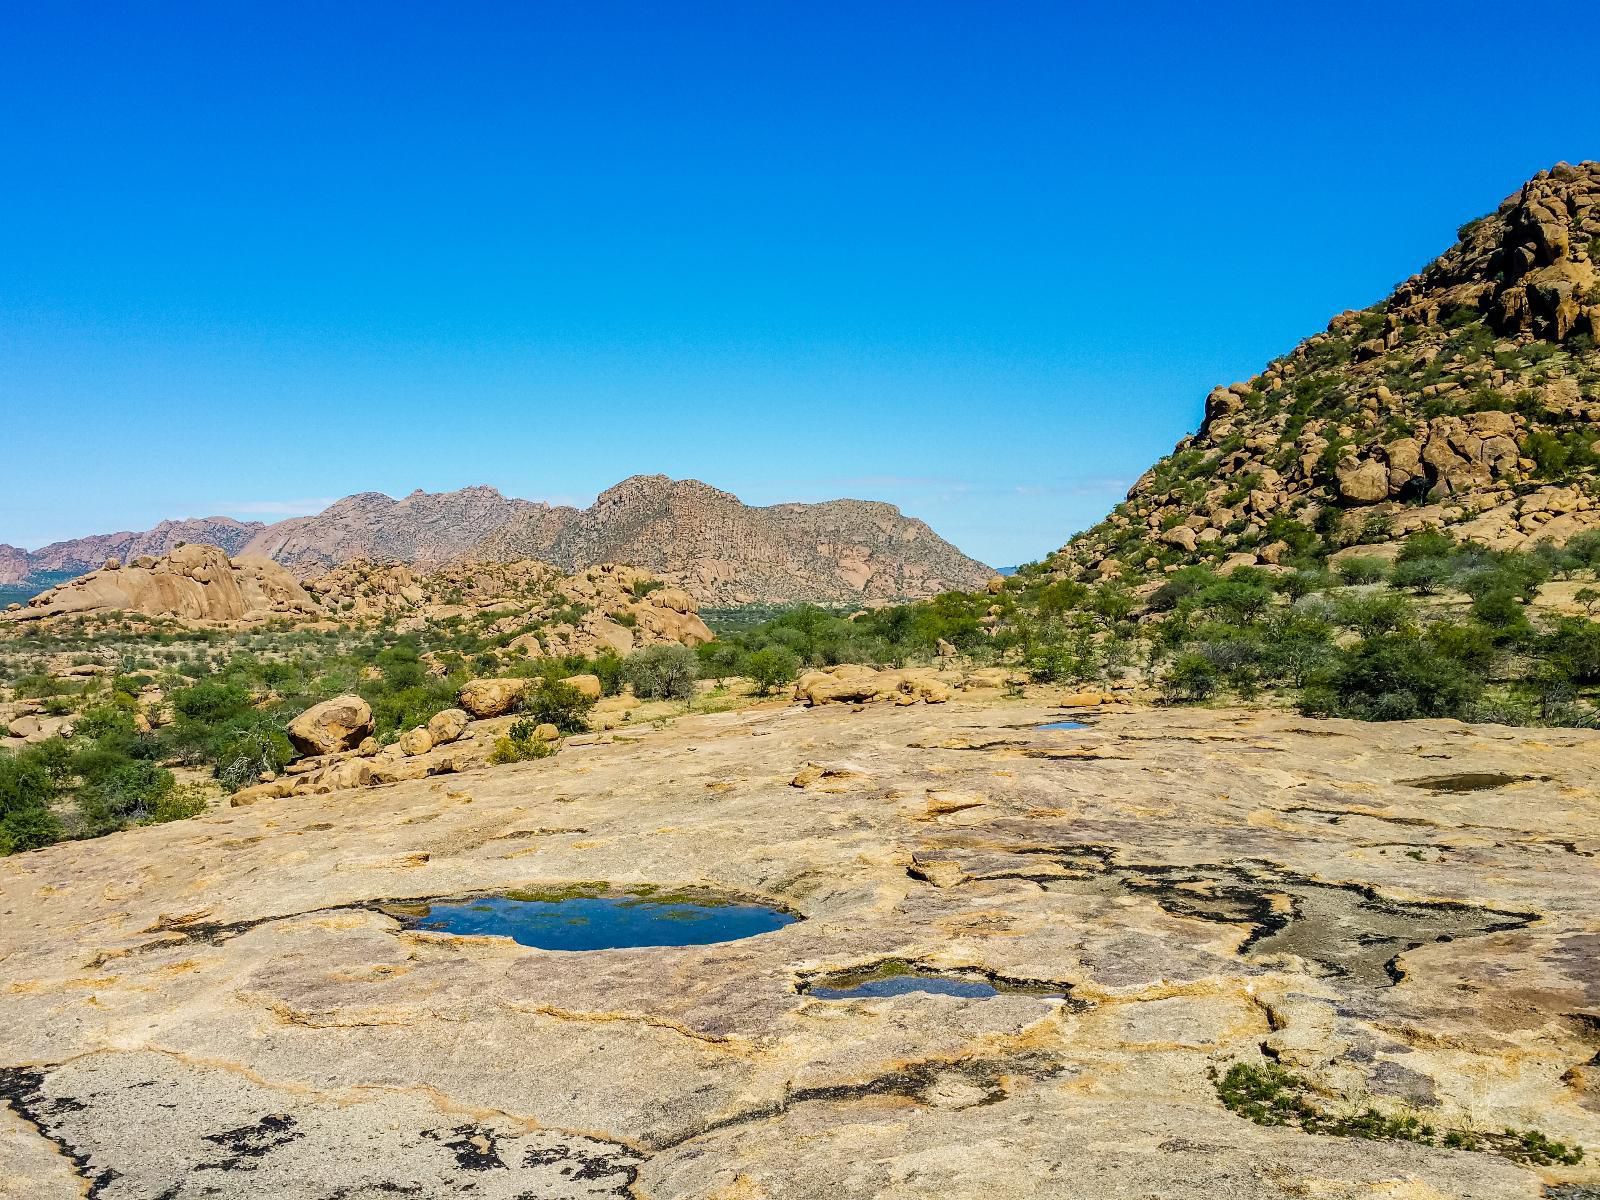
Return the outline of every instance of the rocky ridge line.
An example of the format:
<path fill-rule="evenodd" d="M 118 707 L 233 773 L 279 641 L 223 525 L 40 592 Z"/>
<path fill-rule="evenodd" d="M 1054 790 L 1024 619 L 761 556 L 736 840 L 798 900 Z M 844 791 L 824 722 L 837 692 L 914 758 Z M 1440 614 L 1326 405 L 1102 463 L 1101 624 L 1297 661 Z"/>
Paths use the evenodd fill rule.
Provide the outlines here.
<path fill-rule="evenodd" d="M 1107 520 L 1074 538 L 1061 553 L 1064 566 L 1102 576 L 1229 560 L 1274 564 L 1310 539 L 1331 546 L 1386 540 L 1431 525 L 1499 547 L 1514 548 L 1546 537 L 1559 542 L 1600 522 L 1596 475 L 1600 460 L 1600 276 L 1600 162 L 1542 171 L 1489 214 L 1462 227 L 1456 244 L 1377 306 L 1343 313 L 1254 378 L 1211 391 L 1200 428 L 1142 476 Z"/>

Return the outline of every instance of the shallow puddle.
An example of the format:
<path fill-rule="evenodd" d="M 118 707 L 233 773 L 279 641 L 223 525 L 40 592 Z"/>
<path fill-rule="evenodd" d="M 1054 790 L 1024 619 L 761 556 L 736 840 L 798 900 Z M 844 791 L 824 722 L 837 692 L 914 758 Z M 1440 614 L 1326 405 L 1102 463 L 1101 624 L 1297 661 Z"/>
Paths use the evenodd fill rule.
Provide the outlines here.
<path fill-rule="evenodd" d="M 580 951 L 621 948 L 702 945 L 744 939 L 777 930 L 800 919 L 795 915 L 753 902 L 718 899 L 710 896 L 586 895 L 545 896 L 513 894 L 387 906 L 385 910 L 414 929 L 463 935 L 508 937 L 520 944 L 545 950 Z"/>
<path fill-rule="evenodd" d="M 1090 727 L 1087 723 L 1073 720 L 1062 720 L 1038 725 L 1033 728 L 1048 731 L 1063 731 L 1084 730 Z"/>
<path fill-rule="evenodd" d="M 986 999 L 1001 995 L 1031 995 L 1043 998 L 1067 999 L 1066 992 L 1055 984 L 1008 980 L 966 971 L 940 971 L 895 958 L 860 969 L 830 973 L 802 983 L 799 990 L 810 997 L 826 1000 L 897 997 L 917 993 L 953 996 L 970 999 Z"/>
<path fill-rule="evenodd" d="M 1463 793 L 1500 788 L 1513 783 L 1529 781 L 1536 777 L 1483 772 L 1469 772 L 1427 777 L 1400 781 L 1402 785 L 1436 792 L 1451 793 Z"/>

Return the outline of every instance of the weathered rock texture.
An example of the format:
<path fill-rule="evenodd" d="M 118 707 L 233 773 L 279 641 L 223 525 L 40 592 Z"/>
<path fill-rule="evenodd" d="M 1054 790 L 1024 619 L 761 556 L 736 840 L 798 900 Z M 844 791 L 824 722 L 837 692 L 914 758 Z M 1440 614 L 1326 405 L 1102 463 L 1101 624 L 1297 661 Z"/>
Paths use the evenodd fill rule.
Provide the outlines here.
<path fill-rule="evenodd" d="M 1489 214 L 1462 227 L 1457 244 L 1371 309 L 1345 312 L 1253 379 L 1211 391 L 1199 431 L 1144 475 L 1107 520 L 1075 538 L 1063 552 L 1065 561 L 1088 571 L 1108 562 L 1134 568 L 1177 561 L 1219 561 L 1239 551 L 1271 564 L 1283 550 L 1281 523 L 1286 518 L 1340 542 L 1376 525 L 1394 536 L 1431 524 L 1507 549 L 1546 538 L 1559 542 L 1600 523 L 1597 477 L 1600 432 L 1600 162 L 1543 171 Z"/>
<path fill-rule="evenodd" d="M 163 556 L 189 542 L 216 545 L 231 555 L 239 553 L 255 534 L 267 527 L 259 522 L 241 522 L 224 516 L 163 522 L 148 531 L 105 534 L 53 543 L 33 552 L 0 543 L 0 584 L 25 582 L 32 577 L 67 574 L 76 575 L 96 568 L 114 556 L 125 562 L 143 556 Z"/>
<path fill-rule="evenodd" d="M 635 476 L 602 493 L 588 510 L 555 509 L 521 514 L 476 545 L 470 556 L 491 559 L 535 558 L 573 571 L 597 562 L 631 562 L 677 584 L 707 604 L 798 601 L 852 602 L 866 599 L 921 598 L 949 590 L 980 587 L 993 573 L 890 504 L 853 500 L 751 507 L 732 495 L 699 482 L 656 476 Z"/>
<path fill-rule="evenodd" d="M 287 731 L 290 740 L 302 754 L 325 755 L 355 747 L 373 731 L 372 713 L 368 703 L 359 695 L 338 696 L 317 704 L 303 712 L 288 724 Z"/>
<path fill-rule="evenodd" d="M 695 646 L 712 639 L 713 634 L 700 618 L 694 598 L 681 589 L 665 586 L 649 572 L 615 562 L 591 566 L 569 576 L 542 562 L 521 561 L 508 563 L 456 563 L 422 575 L 405 566 L 356 563 L 337 568 L 305 583 L 326 612 L 359 619 L 383 618 L 402 630 L 452 618 L 496 614 L 484 630 L 489 636 L 514 635 L 507 645 L 530 656 L 590 655 L 610 651 L 623 655 L 654 645 L 674 643 Z"/>
<path fill-rule="evenodd" d="M 125 563 L 116 558 L 108 559 L 102 568 L 36 596 L 20 610 L 0 615 L 0 619 L 26 621 L 52 617 L 117 612 L 206 623 L 233 624 L 279 619 L 306 619 L 323 615 L 318 605 L 287 570 L 268 559 L 247 557 L 231 559 L 216 545 L 186 544 L 159 559 L 142 556 Z"/>
<path fill-rule="evenodd" d="M 538 562 L 457 564 L 422 575 L 405 566 L 358 562 L 338 567 L 301 585 L 284 567 L 265 559 L 246 557 L 231 560 L 217 547 L 188 545 L 159 560 L 140 558 L 127 566 L 113 559 L 100 570 L 41 594 L 19 609 L 0 614 L 0 621 L 22 622 L 69 616 L 125 614 L 217 625 L 249 624 L 270 620 L 309 622 L 382 620 L 405 632 L 435 622 L 493 614 L 481 628 L 491 636 L 506 635 L 512 652 L 532 657 L 630 652 L 658 644 L 698 645 L 713 639 L 691 596 L 632 567 L 605 563 L 569 576 Z"/>
<path fill-rule="evenodd" d="M 442 493 L 413 492 L 399 501 L 376 491 L 346 497 L 317 515 L 287 519 L 262 529 L 247 546 L 245 552 L 270 557 L 303 577 L 354 560 L 409 563 L 425 568 L 436 566 L 468 549 L 477 541 L 522 512 L 543 510 L 545 505 L 503 496 L 493 487 L 479 486 Z"/>
<path fill-rule="evenodd" d="M 1044 707 L 959 700 L 933 707 L 773 708 L 701 717 L 519 766 L 278 801 L 0 860 L 0 1160 L 0 1187 L 33 1200 L 224 1196 L 716 1197 L 778 1200 L 1225 1197 L 1235 1200 L 1534 1200 L 1595 1187 L 1600 1108 L 1593 1070 L 1600 1035 L 1600 734 L 1423 723 L 1372 726 L 1223 711 L 1105 712 L 1084 732 L 1043 732 Z M 779 902 L 807 918 L 771 934 L 721 945 L 566 953 L 410 930 L 411 906 L 386 903 L 584 881 L 714 887 Z M 1485 1153 L 1265 1128 L 1223 1109 L 1210 1074 L 1268 1052 L 1315 1084 L 1325 1105 L 1419 1114 L 1439 1129 L 1532 1129 L 1590 1150 L 1583 1165 L 1535 1168 Z M 828 1000 L 805 994 L 810 981 L 887 959 L 1053 988 L 1059 994 Z M 1436 776 L 1495 775 L 1486 791 L 1444 792 Z"/>

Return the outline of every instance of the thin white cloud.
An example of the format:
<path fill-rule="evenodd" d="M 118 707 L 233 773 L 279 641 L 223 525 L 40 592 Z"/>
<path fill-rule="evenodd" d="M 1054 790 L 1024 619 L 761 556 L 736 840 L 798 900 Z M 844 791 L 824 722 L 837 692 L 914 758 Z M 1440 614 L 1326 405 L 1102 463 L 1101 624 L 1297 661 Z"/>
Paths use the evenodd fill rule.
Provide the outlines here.
<path fill-rule="evenodd" d="M 1125 492 L 1131 486 L 1133 481 L 1125 478 L 1091 478 L 1060 483 L 1036 485 L 1030 484 L 1017 485 L 1010 489 L 1014 494 L 1024 496 L 1071 496 L 1092 497 Z"/>
<path fill-rule="evenodd" d="M 291 516 L 308 515 L 320 512 L 334 503 L 336 498 L 324 497 L 283 500 L 222 501 L 216 507 L 217 511 L 232 514 L 246 515 Z"/>

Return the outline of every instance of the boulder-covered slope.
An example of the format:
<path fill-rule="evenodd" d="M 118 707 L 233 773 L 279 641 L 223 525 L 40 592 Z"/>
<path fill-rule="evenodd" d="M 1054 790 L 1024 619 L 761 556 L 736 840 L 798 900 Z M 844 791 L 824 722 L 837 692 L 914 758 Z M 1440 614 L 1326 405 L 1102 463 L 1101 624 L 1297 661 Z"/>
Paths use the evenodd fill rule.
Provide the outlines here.
<path fill-rule="evenodd" d="M 1542 171 L 1488 214 L 1461 227 L 1455 245 L 1373 307 L 1345 312 L 1250 380 L 1217 388 L 1207 397 L 1202 427 L 1143 475 L 1108 519 L 1075 537 L 1056 558 L 1056 566 L 1107 575 L 1246 556 L 1269 564 L 1308 547 L 1385 541 L 1431 524 L 1500 548 L 1566 538 L 1600 522 L 1600 351 L 1600 162 Z"/>
<path fill-rule="evenodd" d="M 218 546 L 228 554 L 238 554 L 254 536 L 267 527 L 259 522 L 243 522 L 227 517 L 213 517 L 163 521 L 150 530 L 139 532 L 126 531 L 55 542 L 33 551 L 0 543 L 0 584 L 23 583 L 38 577 L 76 575 L 95 569 L 112 557 L 127 561 L 144 556 L 156 557 L 168 554 L 189 542 Z"/>
<path fill-rule="evenodd" d="M 981 586 L 993 572 L 939 537 L 928 525 L 885 503 L 856 500 L 747 506 L 733 495 L 699 482 L 654 475 L 632 477 L 605 491 L 588 509 L 548 509 L 522 513 L 473 547 L 471 557 L 488 560 L 536 558 L 572 571 L 597 562 L 628 561 L 668 579 L 708 603 L 815 601 L 853 603 L 861 600 L 928 597 L 944 591 Z"/>
<path fill-rule="evenodd" d="M 122 613 L 208 624 L 249 623 L 274 619 L 314 618 L 323 615 L 317 603 L 285 568 L 267 559 L 247 556 L 231 559 L 220 547 L 188 543 L 161 557 L 139 556 L 126 563 L 110 557 L 101 568 L 35 596 L 27 605 L 13 604 L 3 616 L 12 620 L 29 621 L 57 617 Z"/>
<path fill-rule="evenodd" d="M 435 566 L 464 552 L 478 540 L 523 512 L 541 510 L 548 506 L 525 500 L 505 497 L 493 487 L 477 486 L 437 494 L 417 490 L 400 500 L 372 491 L 345 497 L 318 514 L 284 520 L 260 530 L 244 549 L 244 553 L 271 558 L 303 577 L 340 564 L 362 560 Z"/>
<path fill-rule="evenodd" d="M 403 632 L 467 622 L 520 657 L 623 654 L 661 644 L 698 645 L 713 639 L 692 596 L 634 567 L 606 562 L 569 575 L 540 561 L 454 564 L 429 573 L 403 565 L 360 561 L 342 565 L 302 583 L 279 563 L 246 554 L 232 560 L 218 547 L 192 544 L 161 558 L 140 557 L 127 564 L 112 558 L 102 568 L 7 608 L 0 621 L 13 624 L 64 618 L 137 617 L 232 629 L 272 621 L 299 625 L 381 621 Z"/>
<path fill-rule="evenodd" d="M 617 563 L 596 564 L 569 575 L 546 563 L 526 560 L 508 563 L 477 562 L 449 564 L 432 572 L 420 572 L 403 565 L 360 562 L 342 565 L 307 581 L 305 587 L 327 613 L 345 619 L 380 619 L 402 630 L 469 620 L 486 636 L 500 639 L 511 653 L 533 657 L 588 656 L 609 651 L 623 655 L 659 644 L 697 645 L 712 640 L 712 633 L 699 617 L 695 599 L 680 588 L 665 586 L 649 572 Z"/>

